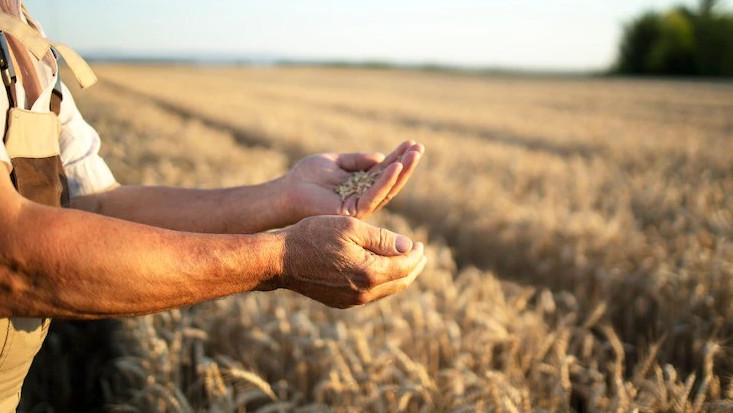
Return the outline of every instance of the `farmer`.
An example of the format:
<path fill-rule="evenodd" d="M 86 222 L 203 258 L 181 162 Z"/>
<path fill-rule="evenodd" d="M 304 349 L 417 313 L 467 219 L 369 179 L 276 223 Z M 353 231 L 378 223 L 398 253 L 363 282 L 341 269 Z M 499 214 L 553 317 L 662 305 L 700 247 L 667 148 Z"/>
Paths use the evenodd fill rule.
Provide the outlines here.
<path fill-rule="evenodd" d="M 82 88 L 95 82 L 94 74 L 78 55 L 64 46 L 47 42 L 38 23 L 31 19 L 19 0 L 0 0 L 0 66 L 4 87 L 0 87 L 0 122 L 4 127 L 3 143 L 0 147 L 0 185 L 0 412 L 13 411 L 18 403 L 22 382 L 47 333 L 51 317 L 88 319 L 130 316 L 157 312 L 244 291 L 287 288 L 330 306 L 344 308 L 369 302 L 404 290 L 420 273 L 426 261 L 422 245 L 402 236 L 359 221 L 382 207 L 402 188 L 421 158 L 423 146 L 407 141 L 386 157 L 372 153 L 322 154 L 302 159 L 286 175 L 265 184 L 214 190 L 205 190 L 119 185 L 98 153 L 100 143 L 98 135 L 82 118 L 67 88 L 59 80 L 56 54 L 62 54 Z M 357 170 L 382 171 L 374 184 L 362 195 L 352 195 L 343 201 L 333 189 Z"/>

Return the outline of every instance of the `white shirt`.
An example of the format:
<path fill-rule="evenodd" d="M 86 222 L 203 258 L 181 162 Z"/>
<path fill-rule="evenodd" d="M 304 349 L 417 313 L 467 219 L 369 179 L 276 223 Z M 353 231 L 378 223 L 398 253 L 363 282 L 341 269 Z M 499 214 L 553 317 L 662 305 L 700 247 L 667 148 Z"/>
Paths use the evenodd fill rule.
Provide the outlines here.
<path fill-rule="evenodd" d="M 60 111 L 59 118 L 61 124 L 60 147 L 60 156 L 68 181 L 68 186 L 71 197 L 85 195 L 98 192 L 113 185 L 116 181 L 108 166 L 99 155 L 100 141 L 99 135 L 82 117 L 67 87 L 62 85 L 63 98 Z M 27 102 L 22 85 L 17 84 L 17 106 L 39 112 L 49 112 L 50 99 L 56 80 L 58 69 L 54 60 L 53 66 L 48 65 L 47 59 L 39 60 L 30 54 L 31 59 L 36 67 L 42 92 L 31 108 L 27 108 Z M 0 84 L 0 130 L 5 130 L 6 117 L 9 106 L 9 102 L 4 85 Z M 10 159 L 4 145 L 0 139 L 0 161 L 10 164 Z M 34 21 L 34 25 L 45 35 L 39 25 Z"/>

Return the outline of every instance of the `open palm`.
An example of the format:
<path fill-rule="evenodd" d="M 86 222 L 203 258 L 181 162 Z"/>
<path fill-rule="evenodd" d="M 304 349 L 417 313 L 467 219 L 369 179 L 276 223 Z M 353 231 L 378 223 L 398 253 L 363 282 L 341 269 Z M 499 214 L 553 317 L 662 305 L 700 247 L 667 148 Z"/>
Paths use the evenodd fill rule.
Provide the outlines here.
<path fill-rule="evenodd" d="M 327 153 L 309 156 L 299 161 L 288 173 L 285 178 L 287 182 L 294 208 L 298 219 L 315 215 L 348 215 L 363 219 L 380 209 L 398 193 L 412 174 L 424 151 L 424 147 L 412 141 L 405 141 L 387 156 L 377 153 L 351 153 L 341 154 Z M 353 171 L 379 172 L 373 185 L 361 195 L 353 194 L 344 200 L 335 192 L 335 188 L 348 179 Z"/>

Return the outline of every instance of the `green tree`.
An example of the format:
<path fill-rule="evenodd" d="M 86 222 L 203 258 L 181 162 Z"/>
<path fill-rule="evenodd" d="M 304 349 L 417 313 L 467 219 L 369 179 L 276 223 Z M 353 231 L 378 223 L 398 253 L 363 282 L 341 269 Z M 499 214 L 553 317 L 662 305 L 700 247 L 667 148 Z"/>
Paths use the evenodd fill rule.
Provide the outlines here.
<path fill-rule="evenodd" d="M 652 70 L 648 61 L 654 47 L 660 36 L 660 32 L 658 23 L 659 17 L 656 12 L 648 12 L 641 16 L 626 27 L 623 37 L 620 52 L 620 57 L 617 70 L 622 73 L 650 74 Z"/>
<path fill-rule="evenodd" d="M 696 65 L 694 61 L 695 53 L 695 36 L 693 23 L 684 9 L 675 9 L 659 17 L 656 23 L 658 32 L 654 43 L 646 58 L 650 74 L 669 74 L 690 75 L 695 74 Z"/>
<path fill-rule="evenodd" d="M 716 7 L 720 2 L 719 0 L 701 0 L 700 3 L 700 14 L 703 16 L 708 16 L 712 15 L 713 12 Z"/>
<path fill-rule="evenodd" d="M 695 56 L 696 70 L 698 74 L 706 76 L 733 76 L 733 15 L 716 13 L 716 7 L 720 2 L 716 0 L 701 0 L 700 15 L 695 23 L 696 45 Z"/>
<path fill-rule="evenodd" d="M 615 67 L 617 72 L 628 74 L 733 76 L 733 14 L 720 11 L 721 0 L 701 0 L 697 10 L 691 10 L 684 7 L 678 7 L 662 13 L 652 11 L 644 13 L 625 27 L 619 50 L 619 57 Z"/>

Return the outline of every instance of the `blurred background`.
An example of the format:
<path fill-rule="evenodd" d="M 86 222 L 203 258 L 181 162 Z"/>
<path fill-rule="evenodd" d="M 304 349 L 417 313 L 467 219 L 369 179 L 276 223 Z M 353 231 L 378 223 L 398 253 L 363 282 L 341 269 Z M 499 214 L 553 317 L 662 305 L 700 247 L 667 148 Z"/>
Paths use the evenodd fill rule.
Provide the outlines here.
<path fill-rule="evenodd" d="M 49 37 L 69 44 L 93 60 L 175 60 L 224 63 L 243 62 L 266 64 L 281 62 L 306 62 L 385 65 L 442 66 L 478 69 L 597 73 L 612 70 L 629 73 L 720 76 L 733 74 L 733 18 L 724 1 L 626 0 L 613 1 L 553 0 L 516 1 L 502 0 L 456 0 L 341 2 L 333 0 L 298 2 L 279 0 L 266 2 L 233 0 L 212 2 L 185 0 L 106 2 L 87 0 L 27 0 L 30 11 L 43 23 Z"/>
<path fill-rule="evenodd" d="M 729 1 L 621 0 L 347 1 L 27 0 L 27 5 L 52 38 L 70 45 L 91 60 L 101 82 L 88 90 L 77 90 L 68 71 L 62 72 L 84 117 L 102 136 L 101 154 L 120 183 L 210 188 L 260 183 L 283 175 L 305 155 L 322 152 L 389 151 L 406 138 L 425 143 L 426 154 L 404 191 L 369 221 L 424 242 L 430 259 L 424 273 L 402 294 L 346 311 L 336 311 L 288 291 L 243 294 L 159 314 L 99 323 L 55 321 L 24 387 L 21 411 L 214 412 L 428 411 L 729 412 L 733 410 L 733 87 L 733 16 Z"/>

